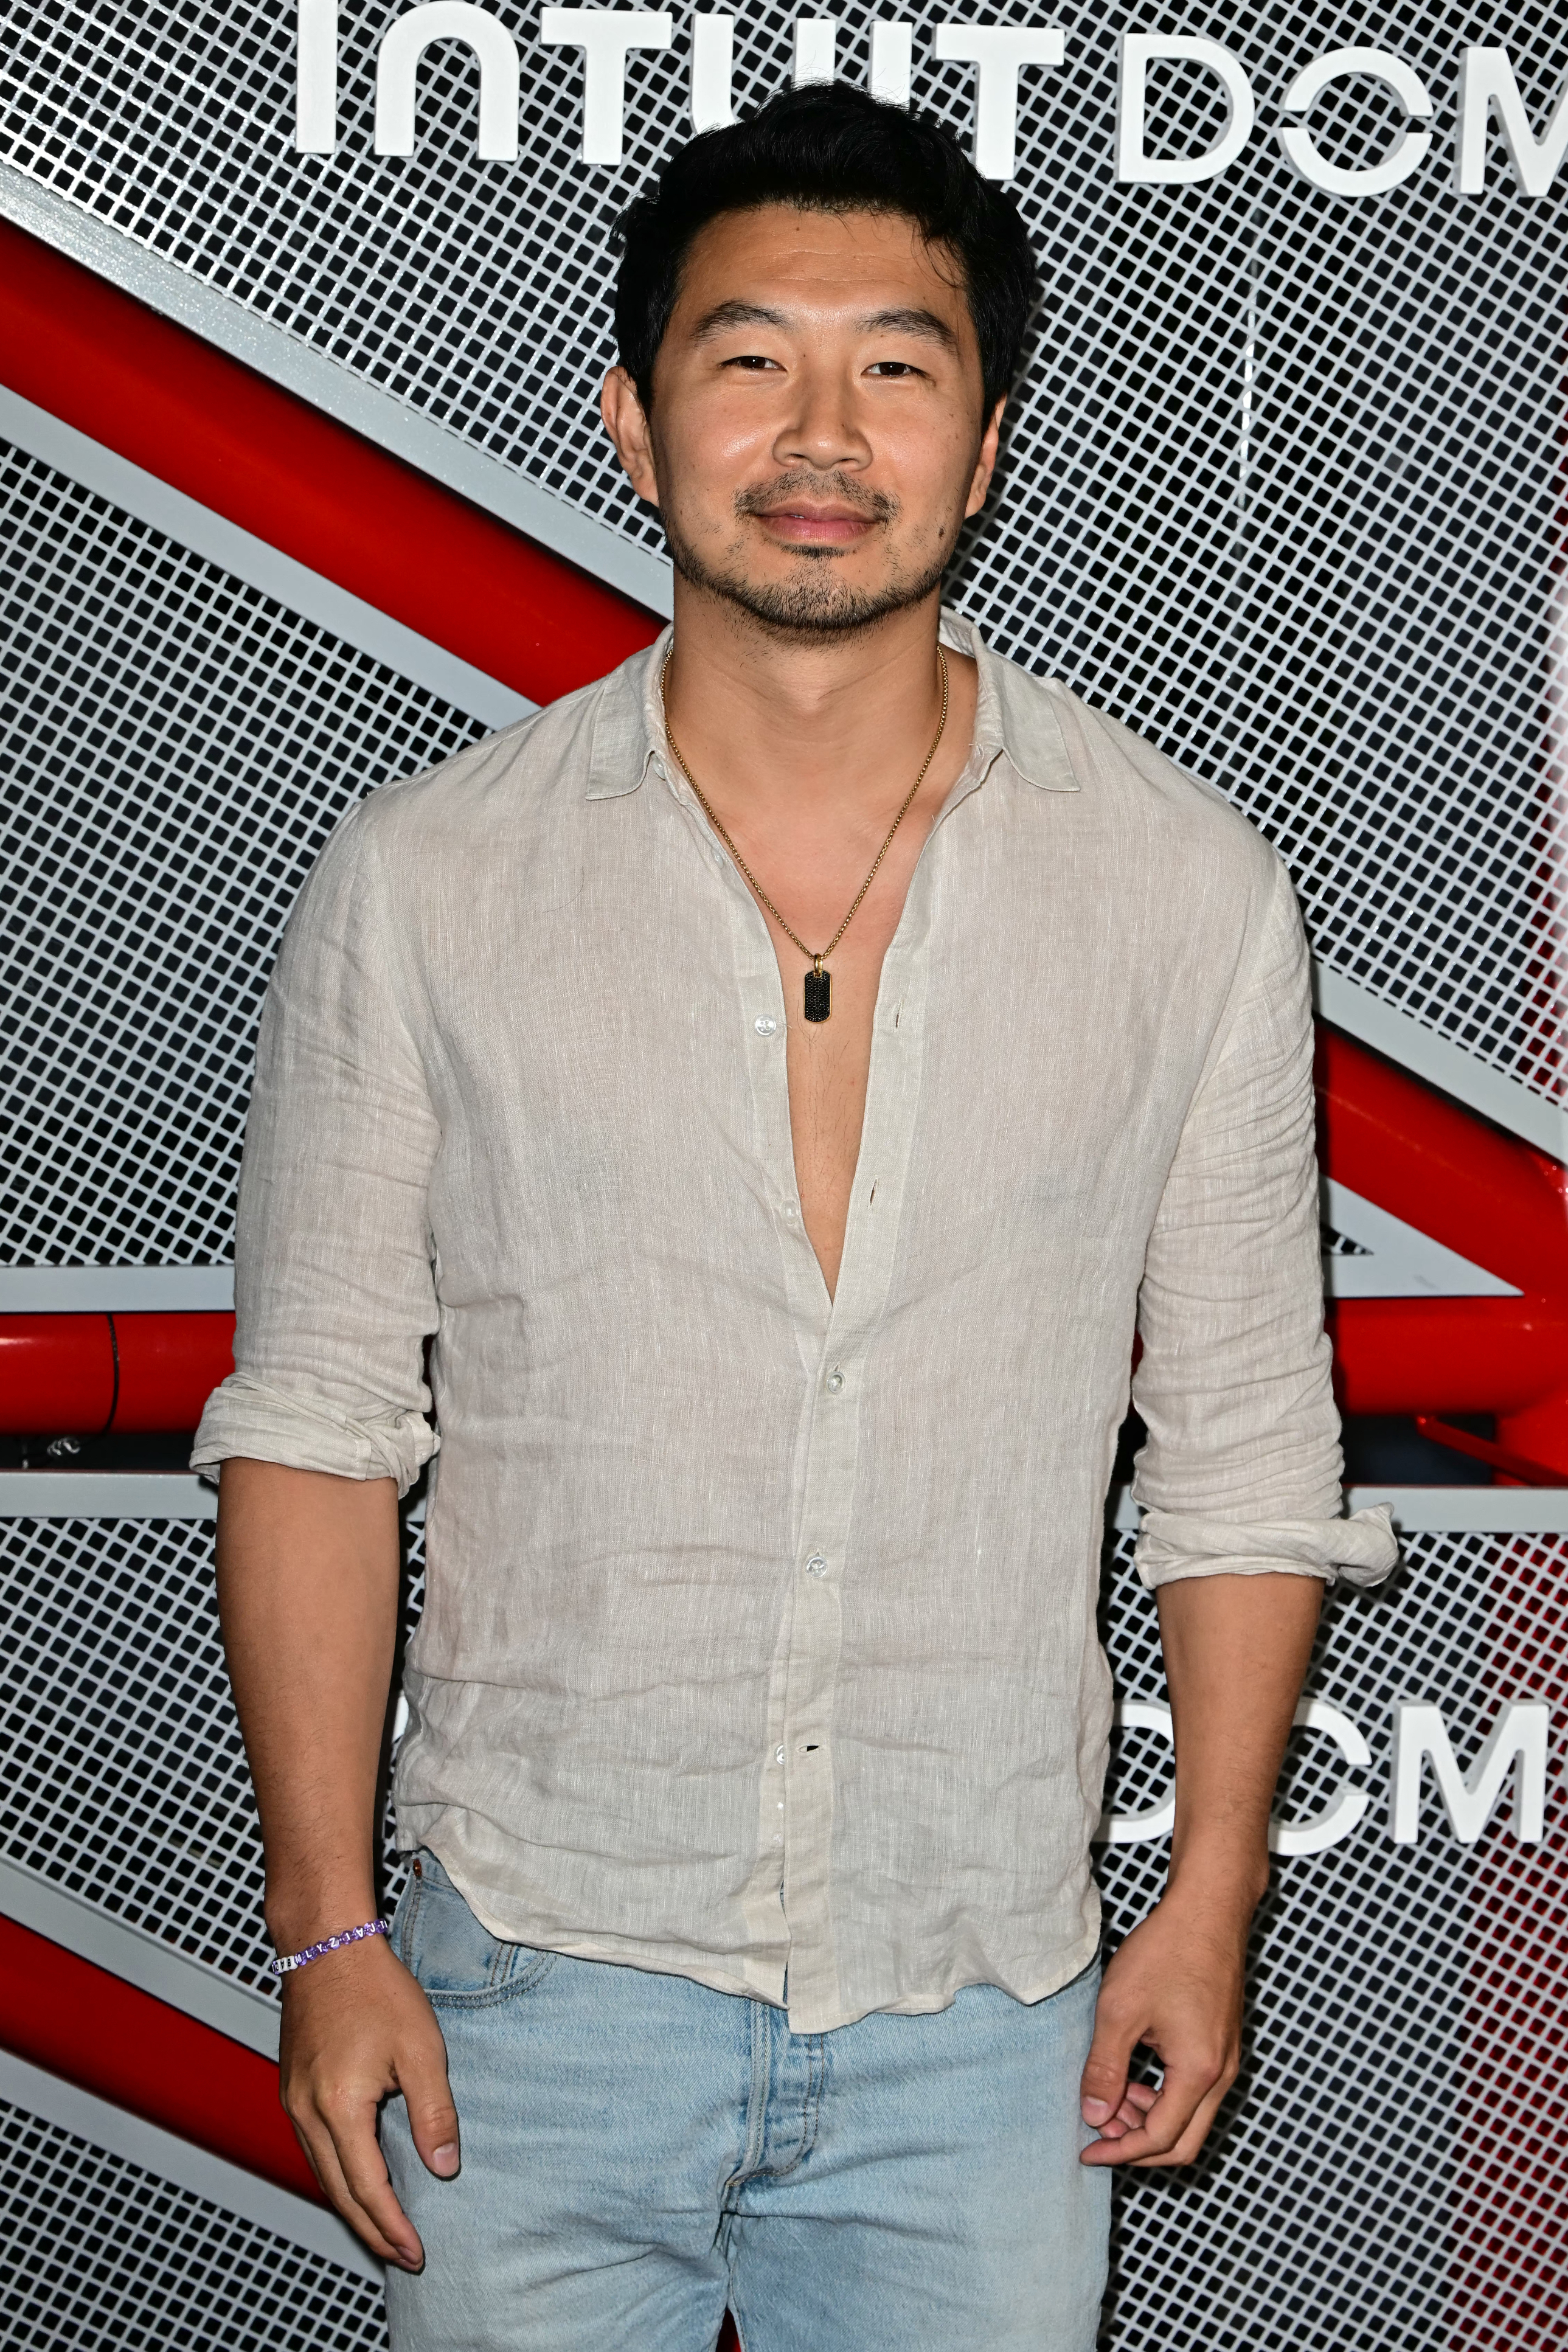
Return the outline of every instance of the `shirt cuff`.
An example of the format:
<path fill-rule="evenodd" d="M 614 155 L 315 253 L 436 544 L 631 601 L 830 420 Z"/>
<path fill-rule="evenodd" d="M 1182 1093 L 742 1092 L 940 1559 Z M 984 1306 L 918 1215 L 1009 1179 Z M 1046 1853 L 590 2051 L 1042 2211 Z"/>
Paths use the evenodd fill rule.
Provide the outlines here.
<path fill-rule="evenodd" d="M 321 1400 L 275 1388 L 244 1373 L 234 1373 L 210 1396 L 195 1437 L 189 1465 L 196 1471 L 214 1472 L 226 1457 L 240 1456 L 362 1480 L 390 1476 L 396 1480 L 400 1498 L 406 1494 L 440 1443 L 437 1434 L 420 1413 L 406 1409 L 356 1418 Z"/>
<path fill-rule="evenodd" d="M 1338 1576 L 1361 1588 L 1380 1584 L 1398 1563 L 1398 1549 L 1387 1505 L 1376 1505 L 1348 1517 L 1259 1523 L 1235 1523 L 1146 1509 L 1135 1549 L 1135 1561 L 1141 1580 L 1149 1588 L 1205 1575 L 1285 1573 L 1320 1576 L 1331 1585 Z"/>

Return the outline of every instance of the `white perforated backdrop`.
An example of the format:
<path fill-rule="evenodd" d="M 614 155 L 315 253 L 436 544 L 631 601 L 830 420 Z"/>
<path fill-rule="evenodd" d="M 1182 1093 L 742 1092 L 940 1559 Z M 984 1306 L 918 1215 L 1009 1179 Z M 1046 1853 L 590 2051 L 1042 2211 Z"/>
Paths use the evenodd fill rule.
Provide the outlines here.
<path fill-rule="evenodd" d="M 483 731 L 475 722 L 22 452 L 0 445 L 0 544 L 8 578 L 0 708 L 5 772 L 0 858 L 9 877 L 0 990 L 8 1103 L 8 1145 L 0 1166 L 0 1255 L 10 1263 L 205 1264 L 231 1256 L 234 1192 L 259 1003 L 284 920 L 321 843 L 353 799 L 377 782 L 433 764 Z"/>
<path fill-rule="evenodd" d="M 0 2101 L 0 2345 L 13 2352 L 384 2352 L 385 2331 L 379 2287 L 19 2108 Z"/>
<path fill-rule="evenodd" d="M 1382 1596 L 1340 1595 L 1331 1606 L 1309 1685 L 1360 1725 L 1373 1749 L 1370 1812 L 1351 1839 L 1322 1854 L 1279 1861 L 1256 1935 L 1248 2063 L 1209 2155 L 1180 2179 L 1145 2176 L 1121 2183 L 1106 2345 L 1115 2352 L 1425 2352 L 1558 2342 L 1568 2330 L 1568 2221 L 1562 2200 L 1555 1995 L 1566 1808 L 1553 1789 L 1545 1847 L 1522 1853 L 1500 1818 L 1473 1849 L 1459 1846 L 1428 1790 L 1418 1846 L 1394 1847 L 1385 1830 L 1391 1705 L 1412 1695 L 1440 1703 L 1467 1765 L 1507 1696 L 1567 1697 L 1568 1545 L 1435 1536 L 1410 1539 L 1398 1584 Z M 14 1634 L 0 1676 L 9 1788 L 0 1820 L 5 1853 L 59 1885 L 251 1987 L 266 1988 L 258 1846 L 241 1748 L 223 1676 L 205 1529 L 186 1523 L 0 1522 L 0 1592 Z M 1119 1687 L 1129 1696 L 1162 1694 L 1154 1612 L 1121 1538 L 1114 1549 L 1105 1631 Z M 1100 1869 L 1113 1938 L 1142 1916 L 1163 1882 L 1164 1841 L 1106 1850 Z M 1290 1818 L 1324 1810 L 1347 1776 L 1331 1742 L 1298 1734 L 1280 1800 Z M 1155 1802 L 1168 1772 L 1162 1743 L 1139 1734 L 1118 1765 L 1115 1801 L 1126 1811 Z M 410 1607 L 418 1602 L 418 1540 L 410 1558 Z M 338 2343 L 328 2334 L 257 2341 Z"/>
<path fill-rule="evenodd" d="M 1190 189 L 1118 188 L 1111 176 L 1116 11 L 1063 0 L 1067 67 L 1023 75 L 1018 193 L 1045 263 L 1042 336 L 1013 421 L 1002 498 L 961 569 L 958 593 L 1003 649 L 1068 678 L 1237 795 L 1279 841 L 1299 877 L 1321 953 L 1447 1036 L 1543 1091 L 1562 1084 L 1551 944 L 1540 900 L 1549 588 L 1560 548 L 1557 455 L 1563 410 L 1563 200 L 1524 201 L 1495 158 L 1487 195 L 1459 198 L 1447 184 L 1459 44 L 1504 42 L 1539 127 L 1568 61 L 1560 11 L 1508 5 L 1476 19 L 1461 6 L 1185 7 L 1179 26 L 1228 42 L 1253 74 L 1262 121 L 1242 165 Z M 7 58 L 16 90 L 0 126 L 0 154 L 570 501 L 655 544 L 658 528 L 620 482 L 592 412 L 608 343 L 609 222 L 687 122 L 688 13 L 668 53 L 635 53 L 628 68 L 626 162 L 618 173 L 579 163 L 581 61 L 537 41 L 532 5 L 496 0 L 523 57 L 522 163 L 475 161 L 476 77 L 468 52 L 446 43 L 426 61 L 414 158 L 372 155 L 373 51 L 389 13 L 383 0 L 344 0 L 337 155 L 300 158 L 291 151 L 291 12 L 278 0 L 193 9 L 101 0 L 62 13 L 37 0 L 8 0 Z M 1297 180 L 1272 142 L 1279 95 L 1300 64 L 1344 44 L 1384 45 L 1420 72 L 1438 98 L 1438 146 L 1416 177 L 1377 200 L 1347 203 Z M 1365 163 L 1389 145 L 1398 116 L 1386 92 L 1357 80 L 1321 100 L 1313 125 L 1331 161 Z M 1195 151 L 1219 125 L 1215 83 L 1179 66 L 1156 78 L 1150 144 L 1157 152 Z M 735 94 L 744 105 L 788 79 L 794 12 L 763 6 L 737 21 Z M 972 69 L 932 62 L 929 29 L 949 7 L 916 7 L 915 98 L 971 135 Z M 870 7 L 843 7 L 839 70 L 864 77 Z M 1034 9 L 1005 0 L 985 16 L 1030 22 Z"/>
<path fill-rule="evenodd" d="M 1114 188 L 1111 19 L 1064 5 L 1068 69 L 1024 79 L 1021 195 L 1046 262 L 1041 348 L 1016 410 L 999 509 L 964 556 L 957 592 L 1003 650 L 1066 677 L 1237 795 L 1282 846 L 1325 959 L 1541 1092 L 1560 1083 L 1545 898 L 1547 631 L 1561 501 L 1563 204 L 1522 202 L 1504 173 L 1482 200 L 1449 194 L 1441 163 L 1375 204 L 1345 205 L 1289 178 L 1260 133 L 1245 169 L 1189 192 Z M 1394 1849 L 1381 1822 L 1391 1701 L 1439 1699 L 1467 1758 L 1504 1696 L 1563 1691 L 1563 1548 L 1427 1537 L 1391 1596 L 1337 1601 L 1312 1683 L 1373 1741 L 1374 1811 L 1345 1846 L 1281 1865 L 1261 1925 L 1249 2071 L 1214 2153 L 1193 2177 L 1124 2183 L 1108 2341 L 1119 2352 L 1511 2351 L 1563 2341 L 1563 2106 L 1551 1998 L 1563 1874 L 1560 1795 L 1546 1847 L 1524 1856 L 1499 1823 L 1468 1851 L 1431 1814 L 1417 1849 Z M 254 1013 L 281 919 L 321 837 L 355 793 L 436 761 L 476 731 L 452 710 L 17 453 L 5 467 L 7 812 L 17 889 L 7 1051 L 20 1120 L 6 1171 L 5 1255 L 23 1261 L 199 1262 L 226 1254 Z M 651 539 L 596 439 L 589 394 L 607 352 L 607 221 L 684 121 L 687 17 L 670 56 L 633 60 L 624 173 L 576 164 L 577 63 L 531 41 L 532 10 L 500 5 L 524 50 L 524 163 L 472 163 L 473 83 L 459 52 L 432 58 L 413 162 L 370 157 L 368 58 L 386 10 L 345 5 L 340 156 L 290 153 L 289 12 L 280 5 L 194 11 L 98 3 L 69 13 L 11 5 L 0 154 L 619 530 Z M 218 1661 L 203 1528 L 124 1522 L 7 1526 L 8 1853 L 250 1984 L 263 1961 L 254 1823 Z M 177 2341 L 171 2295 L 205 2311 L 211 2343 L 370 2343 L 358 2306 L 230 2317 L 230 2240 L 208 2213 L 143 2235 L 107 2286 L 82 2259 L 28 2313 L 23 2342 Z M 1568 47 L 1548 10 L 1261 14 L 1216 6 L 1179 20 L 1239 48 L 1267 102 L 1302 60 L 1342 41 L 1384 41 L 1449 100 L 1460 39 L 1506 40 L 1539 124 Z M 80 2145 L 34 2134 L 19 2170 L 39 2236 L 83 2248 Z M 1157 1689 L 1152 1613 L 1120 1565 L 1110 1639 L 1123 1689 Z M 790 20 L 763 11 L 737 29 L 742 99 L 786 78 Z M 1386 108 L 1362 86 L 1319 117 L 1329 152 L 1352 162 L 1388 135 Z M 1154 1895 L 1159 1846 L 1106 1857 L 1111 1921 L 1125 1927 Z M 1205 86 L 1173 74 L 1160 129 L 1194 145 L 1215 125 Z M 968 69 L 933 71 L 918 34 L 916 95 L 968 130 Z M 1291 1770 L 1304 1808 L 1340 1769 L 1311 1740 Z M 843 69 L 863 72 L 866 10 L 846 10 Z M 1128 1804 L 1159 1759 L 1131 1747 L 1122 1770 Z"/>

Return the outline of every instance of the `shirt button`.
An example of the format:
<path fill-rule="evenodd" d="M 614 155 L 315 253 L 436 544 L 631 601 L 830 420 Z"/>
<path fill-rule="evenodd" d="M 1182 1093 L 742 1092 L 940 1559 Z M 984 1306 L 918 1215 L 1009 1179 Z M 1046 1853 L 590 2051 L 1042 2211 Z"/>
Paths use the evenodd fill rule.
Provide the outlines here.
<path fill-rule="evenodd" d="M 799 1211 L 795 1202 L 784 1202 L 782 1213 L 785 1222 L 793 1223 L 798 1220 Z"/>
<path fill-rule="evenodd" d="M 776 1847 L 782 1847 L 784 1843 L 783 1833 L 775 1832 L 773 1838 L 773 1844 Z"/>
<path fill-rule="evenodd" d="M 826 1574 L 828 1563 L 825 1556 L 818 1551 L 809 1557 L 805 1564 L 807 1572 L 814 1577 L 820 1578 Z"/>
<path fill-rule="evenodd" d="M 776 1748 L 774 1755 L 774 1760 L 776 1764 L 783 1765 L 785 1759 L 785 1748 L 781 1745 Z"/>
<path fill-rule="evenodd" d="M 757 1034 L 764 1038 L 772 1038 L 777 1032 L 779 1024 L 773 1016 L 764 1013 L 756 1017 L 753 1025 Z"/>
<path fill-rule="evenodd" d="M 828 1394 L 837 1395 L 843 1390 L 845 1384 L 844 1376 L 841 1370 L 836 1368 L 826 1376 L 825 1384 Z"/>

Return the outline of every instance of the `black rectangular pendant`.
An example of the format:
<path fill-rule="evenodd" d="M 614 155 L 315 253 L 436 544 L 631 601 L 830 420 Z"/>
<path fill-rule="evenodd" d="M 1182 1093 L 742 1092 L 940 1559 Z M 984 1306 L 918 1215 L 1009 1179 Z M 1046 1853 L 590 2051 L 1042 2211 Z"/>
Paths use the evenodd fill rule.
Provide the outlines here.
<path fill-rule="evenodd" d="M 821 1023 L 829 1019 L 831 982 L 829 971 L 813 969 L 804 975 L 804 1019 L 808 1023 Z"/>

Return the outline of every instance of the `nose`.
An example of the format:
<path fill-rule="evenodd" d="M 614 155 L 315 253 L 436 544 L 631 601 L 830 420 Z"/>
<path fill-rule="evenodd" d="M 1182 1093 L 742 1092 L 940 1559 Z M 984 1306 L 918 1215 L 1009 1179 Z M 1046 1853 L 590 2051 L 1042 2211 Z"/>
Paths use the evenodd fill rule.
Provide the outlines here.
<path fill-rule="evenodd" d="M 805 467 L 818 472 L 861 468 L 871 463 L 872 451 L 857 413 L 853 383 L 843 372 L 834 367 L 810 366 L 801 369 L 795 381 L 795 398 L 775 438 L 773 457 L 782 468 Z"/>

